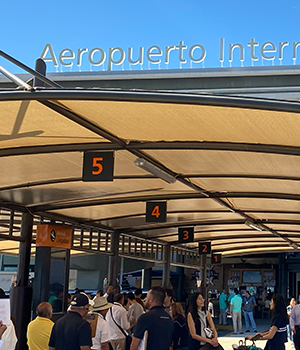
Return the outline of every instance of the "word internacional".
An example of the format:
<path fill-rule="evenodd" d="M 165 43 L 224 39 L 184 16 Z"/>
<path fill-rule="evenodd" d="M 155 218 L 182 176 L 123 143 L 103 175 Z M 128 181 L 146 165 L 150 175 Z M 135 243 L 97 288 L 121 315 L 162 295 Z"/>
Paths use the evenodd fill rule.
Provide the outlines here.
<path fill-rule="evenodd" d="M 187 56 L 191 62 L 199 63 L 205 60 L 207 52 L 204 46 L 200 44 L 195 44 L 189 47 L 184 44 L 184 41 L 180 41 L 178 45 L 165 46 L 163 49 L 157 45 L 153 45 L 146 49 L 140 46 L 137 51 L 130 47 L 126 50 L 120 47 L 109 48 L 107 53 L 101 47 L 96 47 L 89 50 L 86 48 L 78 48 L 76 52 L 68 48 L 63 49 L 57 56 L 51 44 L 47 43 L 42 51 L 41 58 L 46 62 L 51 62 L 56 68 L 60 64 L 65 67 L 71 67 L 76 63 L 77 67 L 81 67 L 83 59 L 87 57 L 89 63 L 93 66 L 97 66 L 104 65 L 107 61 L 107 70 L 111 71 L 114 65 L 122 65 L 126 59 L 130 65 L 144 65 L 144 59 L 152 64 L 159 64 L 163 62 L 169 64 L 171 55 L 173 59 L 177 56 L 178 60 L 181 64 L 187 63 Z M 273 41 L 266 41 L 260 45 L 253 37 L 246 45 L 237 43 L 225 45 L 225 39 L 221 37 L 219 49 L 219 60 L 221 64 L 227 59 L 231 63 L 235 56 L 242 63 L 245 59 L 247 54 L 252 61 L 258 61 L 260 58 L 266 60 L 274 60 L 276 57 L 281 63 L 284 57 L 284 49 L 291 44 L 287 41 L 279 42 L 277 46 Z M 292 52 L 292 58 L 295 64 L 297 57 L 297 49 L 300 45 L 300 41 L 296 42 L 291 42 Z"/>

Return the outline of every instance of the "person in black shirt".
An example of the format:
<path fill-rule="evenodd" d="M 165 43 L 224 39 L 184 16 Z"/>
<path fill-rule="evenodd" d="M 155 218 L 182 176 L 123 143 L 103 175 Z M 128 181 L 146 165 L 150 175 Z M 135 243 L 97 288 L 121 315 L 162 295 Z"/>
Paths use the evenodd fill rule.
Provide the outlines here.
<path fill-rule="evenodd" d="M 286 311 L 285 302 L 283 296 L 280 294 L 275 294 L 272 298 L 270 303 L 270 307 L 272 314 L 271 322 L 271 327 L 269 331 L 262 333 L 257 333 L 261 335 L 260 340 L 268 340 L 264 349 L 267 350 L 285 350 L 285 342 L 287 342 L 287 328 L 286 326 L 288 321 L 288 317 Z M 253 336 L 249 336 L 248 339 L 252 340 Z"/>
<path fill-rule="evenodd" d="M 54 325 L 51 334 L 49 342 L 49 350 L 90 350 L 92 345 L 91 328 L 88 322 L 83 319 L 88 313 L 89 309 L 89 298 L 85 293 L 81 292 L 74 295 L 71 302 L 71 307 L 67 314 L 58 320 Z"/>
<path fill-rule="evenodd" d="M 164 311 L 163 305 L 165 294 L 164 290 L 160 287 L 154 287 L 148 292 L 145 304 L 146 308 L 150 310 L 150 311 L 140 316 L 138 319 L 134 335 L 132 341 L 131 345 L 130 350 L 137 350 L 139 345 L 141 341 L 144 337 L 147 331 L 148 334 L 146 342 L 146 350 L 168 350 L 171 344 L 173 331 L 173 323 L 171 317 Z"/>

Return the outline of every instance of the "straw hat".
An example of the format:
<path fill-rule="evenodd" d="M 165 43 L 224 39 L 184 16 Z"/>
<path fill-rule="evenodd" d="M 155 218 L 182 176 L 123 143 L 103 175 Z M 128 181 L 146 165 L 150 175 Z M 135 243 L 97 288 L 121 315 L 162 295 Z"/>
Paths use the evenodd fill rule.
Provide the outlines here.
<path fill-rule="evenodd" d="M 114 304 L 107 302 L 107 297 L 101 296 L 103 297 L 99 297 L 95 299 L 94 300 L 94 305 L 90 306 L 90 311 L 99 311 L 108 309 Z"/>

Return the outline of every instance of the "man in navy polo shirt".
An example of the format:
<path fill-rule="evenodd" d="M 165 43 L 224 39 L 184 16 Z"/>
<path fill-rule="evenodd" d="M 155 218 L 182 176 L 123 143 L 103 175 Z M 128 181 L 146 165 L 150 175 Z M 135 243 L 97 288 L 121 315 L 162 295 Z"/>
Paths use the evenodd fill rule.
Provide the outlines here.
<path fill-rule="evenodd" d="M 148 334 L 146 341 L 147 346 L 146 347 L 147 350 L 169 350 L 170 345 L 171 345 L 173 329 L 173 322 L 171 318 L 165 311 L 163 307 L 165 296 L 164 290 L 160 287 L 154 287 L 148 292 L 145 304 L 146 308 L 150 310 L 150 311 L 140 316 L 137 322 L 136 328 L 133 337 L 130 350 L 137 350 L 139 345 L 141 341 L 144 337 L 146 330 Z"/>
<path fill-rule="evenodd" d="M 53 326 L 49 342 L 49 350 L 90 350 L 92 345 L 91 328 L 88 322 L 82 318 L 87 316 L 89 309 L 89 298 L 85 293 L 81 292 L 74 295 L 71 302 L 70 309 L 67 314 L 58 320 Z"/>

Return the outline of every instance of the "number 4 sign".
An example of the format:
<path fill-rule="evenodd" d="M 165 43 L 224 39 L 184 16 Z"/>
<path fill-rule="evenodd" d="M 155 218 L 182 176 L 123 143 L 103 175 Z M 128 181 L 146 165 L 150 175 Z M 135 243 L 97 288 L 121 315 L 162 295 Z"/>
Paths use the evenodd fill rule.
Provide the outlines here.
<path fill-rule="evenodd" d="M 167 203 L 166 201 L 162 201 L 156 202 L 150 201 L 152 202 L 146 202 L 146 222 L 166 222 Z"/>

